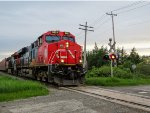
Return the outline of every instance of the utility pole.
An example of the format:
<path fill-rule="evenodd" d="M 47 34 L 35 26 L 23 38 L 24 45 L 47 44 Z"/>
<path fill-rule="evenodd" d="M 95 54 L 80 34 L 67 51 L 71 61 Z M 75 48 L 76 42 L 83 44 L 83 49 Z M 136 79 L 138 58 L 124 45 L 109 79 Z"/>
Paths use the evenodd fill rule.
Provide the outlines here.
<path fill-rule="evenodd" d="M 85 35 L 84 46 L 84 59 L 83 66 L 86 70 L 87 69 L 87 65 L 86 52 L 86 41 L 87 35 L 87 31 L 93 31 L 94 33 L 94 30 L 90 30 L 87 28 L 94 28 L 90 26 L 87 26 L 87 22 L 86 21 L 85 25 L 81 25 L 81 24 L 78 25 L 84 28 L 78 28 L 85 31 Z"/>
<path fill-rule="evenodd" d="M 109 38 L 109 42 L 108 45 L 110 46 L 109 53 L 111 53 L 113 49 L 112 40 L 112 38 Z M 113 77 L 113 65 L 112 67 L 113 63 L 112 58 L 111 60 L 110 68 L 111 70 L 111 77 Z"/>
<path fill-rule="evenodd" d="M 112 24 L 113 36 L 113 40 L 114 44 L 113 42 L 114 47 L 113 49 L 115 53 L 116 51 L 115 43 L 116 45 L 115 37 L 114 24 L 114 16 L 117 16 L 117 14 L 113 14 L 112 10 L 111 13 L 106 13 L 106 14 L 111 16 L 112 18 Z"/>

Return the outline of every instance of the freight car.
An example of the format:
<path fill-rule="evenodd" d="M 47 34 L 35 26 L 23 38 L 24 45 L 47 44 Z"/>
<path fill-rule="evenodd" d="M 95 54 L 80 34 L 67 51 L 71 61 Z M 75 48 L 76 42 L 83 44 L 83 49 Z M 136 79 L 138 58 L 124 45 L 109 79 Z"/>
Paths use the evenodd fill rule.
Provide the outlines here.
<path fill-rule="evenodd" d="M 14 74 L 20 76 L 25 76 L 37 79 L 38 80 L 46 81 L 58 84 L 59 85 L 78 85 L 83 83 L 84 79 L 85 71 L 82 64 L 82 47 L 78 44 L 77 44 L 75 40 L 75 36 L 70 33 L 71 32 L 52 31 L 48 31 L 37 38 L 37 40 L 33 42 L 30 46 L 24 47 L 13 54 L 9 57 L 0 62 L 0 70 L 6 71 L 11 74 Z"/>

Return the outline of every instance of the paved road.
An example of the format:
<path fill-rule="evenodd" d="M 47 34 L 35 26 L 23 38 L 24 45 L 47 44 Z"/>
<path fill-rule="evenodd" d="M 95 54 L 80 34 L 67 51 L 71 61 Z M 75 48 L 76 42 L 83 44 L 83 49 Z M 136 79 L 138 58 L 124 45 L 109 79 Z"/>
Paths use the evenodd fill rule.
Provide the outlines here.
<path fill-rule="evenodd" d="M 86 95 L 68 91 L 50 88 L 51 93 L 47 96 L 43 96 L 35 97 L 27 99 L 20 100 L 16 101 L 8 102 L 1 102 L 0 105 L 0 113 L 149 113 L 144 111 L 132 108 L 107 101 L 100 99 L 92 97 Z"/>

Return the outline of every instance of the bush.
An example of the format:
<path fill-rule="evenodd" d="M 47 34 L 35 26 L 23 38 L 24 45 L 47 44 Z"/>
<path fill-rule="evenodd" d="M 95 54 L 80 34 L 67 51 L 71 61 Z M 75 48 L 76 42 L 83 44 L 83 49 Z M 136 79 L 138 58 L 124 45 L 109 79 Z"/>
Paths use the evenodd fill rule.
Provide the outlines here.
<path fill-rule="evenodd" d="M 133 63 L 130 61 L 126 61 L 125 63 L 124 61 L 123 67 L 125 68 L 129 68 L 130 69 Z"/>
<path fill-rule="evenodd" d="M 133 78 L 133 74 L 129 71 L 131 70 L 124 69 L 124 70 L 120 68 L 115 67 L 114 70 L 114 75 L 115 77 L 128 79 L 129 78 Z"/>
<path fill-rule="evenodd" d="M 146 76 L 149 76 L 150 78 L 150 64 L 147 64 L 142 63 L 138 64 L 136 69 L 136 73 L 142 74 Z"/>
<path fill-rule="evenodd" d="M 92 70 L 91 70 L 86 74 L 86 78 L 87 76 L 88 78 L 91 77 L 110 77 L 111 75 L 111 73 L 110 66 L 103 66 L 99 68 L 97 68 L 93 67 Z M 133 78 L 133 74 L 129 71 L 131 70 L 126 69 L 122 69 L 118 67 L 114 67 L 113 70 L 114 76 L 120 78 Z"/>
<path fill-rule="evenodd" d="M 111 72 L 110 74 L 110 67 L 108 66 L 102 66 L 101 68 L 97 68 L 93 67 L 92 68 L 86 75 L 88 77 L 106 77 L 110 76 Z"/>

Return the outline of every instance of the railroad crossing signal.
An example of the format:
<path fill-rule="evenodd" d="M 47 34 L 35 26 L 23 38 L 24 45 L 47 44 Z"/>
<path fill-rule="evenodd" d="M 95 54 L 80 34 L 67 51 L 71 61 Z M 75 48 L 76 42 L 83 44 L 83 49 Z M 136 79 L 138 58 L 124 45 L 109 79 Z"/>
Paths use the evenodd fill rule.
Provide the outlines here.
<path fill-rule="evenodd" d="M 113 77 L 113 66 L 115 62 L 114 62 L 116 59 L 117 58 L 115 53 L 108 53 L 110 54 L 105 54 L 103 57 L 104 60 L 110 60 L 111 62 L 110 66 L 111 70 L 111 77 Z"/>
<path fill-rule="evenodd" d="M 112 61 L 116 60 L 117 56 L 116 58 L 116 54 L 112 53 L 108 54 L 105 54 L 103 57 L 104 60 L 112 60 Z"/>

